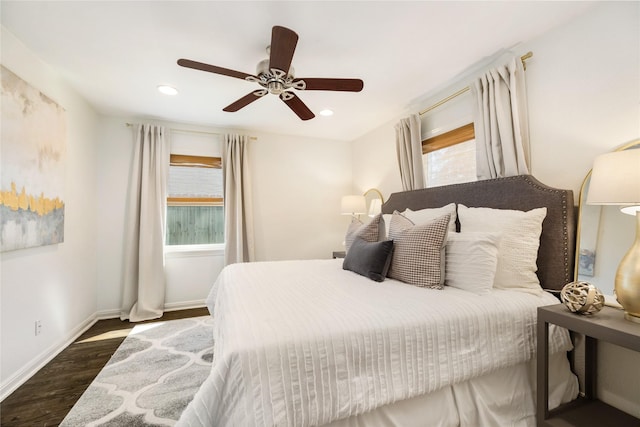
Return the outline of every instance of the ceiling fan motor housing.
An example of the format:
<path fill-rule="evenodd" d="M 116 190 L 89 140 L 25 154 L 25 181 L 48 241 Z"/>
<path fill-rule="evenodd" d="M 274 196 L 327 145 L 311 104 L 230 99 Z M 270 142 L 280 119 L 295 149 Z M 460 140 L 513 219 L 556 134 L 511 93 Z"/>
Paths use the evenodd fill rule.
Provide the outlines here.
<path fill-rule="evenodd" d="M 287 89 L 291 88 L 293 84 L 294 74 L 294 68 L 290 67 L 288 74 L 281 70 L 274 68 L 269 68 L 270 61 L 268 58 L 259 62 L 256 68 L 257 82 L 262 86 L 268 89 L 269 93 L 279 95 Z M 253 81 L 253 78 L 247 78 L 247 80 Z"/>

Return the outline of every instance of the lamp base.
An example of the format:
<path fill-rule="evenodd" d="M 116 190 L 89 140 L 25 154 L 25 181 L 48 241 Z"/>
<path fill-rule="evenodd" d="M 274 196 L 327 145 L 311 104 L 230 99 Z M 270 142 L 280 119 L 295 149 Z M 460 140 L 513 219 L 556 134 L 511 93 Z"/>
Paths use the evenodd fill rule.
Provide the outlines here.
<path fill-rule="evenodd" d="M 615 279 L 614 290 L 617 300 L 622 306 L 625 312 L 625 319 L 636 323 L 640 323 L 640 210 L 636 214 L 636 237 L 635 241 L 627 253 L 623 258 L 616 273 Z"/>
<path fill-rule="evenodd" d="M 631 314 L 625 312 L 624 314 L 624 318 L 629 321 L 640 324 L 640 317 L 635 316 Z"/>

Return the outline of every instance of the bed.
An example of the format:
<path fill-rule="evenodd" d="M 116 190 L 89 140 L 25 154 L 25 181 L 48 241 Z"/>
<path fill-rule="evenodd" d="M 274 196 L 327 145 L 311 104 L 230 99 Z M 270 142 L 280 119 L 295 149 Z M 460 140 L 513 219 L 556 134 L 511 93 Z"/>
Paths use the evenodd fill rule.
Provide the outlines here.
<path fill-rule="evenodd" d="M 259 262 L 226 266 L 212 288 L 206 302 L 214 319 L 215 354 L 211 373 L 179 420 L 179 426 L 508 426 L 535 426 L 535 327 L 537 307 L 559 302 L 553 294 L 572 279 L 574 252 L 574 212 L 572 191 L 550 188 L 530 176 L 517 176 L 392 194 L 383 207 L 384 215 L 377 219 L 392 233 L 396 223 L 419 213 L 435 214 L 438 218 L 403 229 L 402 233 L 443 224 L 446 230 L 442 248 L 442 276 L 431 288 L 387 277 L 393 270 L 397 274 L 405 234 L 394 234 L 394 249 L 388 257 L 389 270 L 379 282 L 344 268 L 347 260 L 322 260 Z M 504 254 L 514 255 L 516 264 L 526 257 L 521 253 L 501 246 L 511 238 L 507 230 L 497 233 L 471 232 L 478 219 L 508 224 L 500 215 L 531 215 L 535 211 L 539 218 L 532 271 L 518 268 L 507 275 L 507 287 L 465 288 L 469 282 L 478 287 L 488 280 L 496 286 L 509 261 L 501 258 Z M 577 397 L 577 378 L 571 373 L 566 354 L 572 347 L 567 330 L 553 327 L 550 333 L 550 408 Z M 472 236 L 474 246 L 481 237 L 492 254 L 474 261 L 476 252 L 455 255 L 461 236 Z M 389 239 L 379 227 L 375 238 L 367 243 L 367 250 Z M 490 278 L 483 278 L 492 259 L 498 266 Z M 440 209 L 453 204 L 455 214 L 441 215 Z M 347 253 L 347 259 L 357 259 L 356 242 Z M 475 261 L 483 273 L 467 271 Z M 457 277 L 458 267 L 466 273 Z"/>

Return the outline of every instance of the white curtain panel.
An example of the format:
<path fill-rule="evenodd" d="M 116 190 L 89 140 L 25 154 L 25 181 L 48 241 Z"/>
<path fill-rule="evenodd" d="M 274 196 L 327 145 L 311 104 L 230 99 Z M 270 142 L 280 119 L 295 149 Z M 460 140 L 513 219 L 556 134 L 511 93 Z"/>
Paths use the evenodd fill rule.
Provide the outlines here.
<path fill-rule="evenodd" d="M 421 126 L 419 115 L 412 115 L 403 119 L 395 125 L 396 141 L 396 148 L 403 190 L 405 191 L 425 188 L 425 183 L 422 156 Z"/>
<path fill-rule="evenodd" d="M 129 195 L 125 223 L 123 289 L 121 311 L 121 319 L 135 322 L 161 317 L 164 309 L 165 296 L 164 247 L 166 212 L 166 192 L 170 149 L 165 137 L 164 127 L 147 124 L 136 125 L 134 154 L 131 169 Z"/>
<path fill-rule="evenodd" d="M 471 91 L 475 100 L 474 110 L 475 116 L 474 121 L 476 145 L 477 173 L 478 180 L 525 174 L 529 174 L 529 135 L 525 77 L 524 68 L 520 57 L 512 57 L 506 64 L 490 70 L 475 80 L 471 86 Z"/>
<path fill-rule="evenodd" d="M 225 265 L 242 262 L 249 262 L 254 260 L 254 238 L 251 182 L 249 173 L 248 156 L 249 137 L 244 135 L 235 135 L 227 134 L 224 138 L 223 161 L 224 188 L 225 238 Z"/>

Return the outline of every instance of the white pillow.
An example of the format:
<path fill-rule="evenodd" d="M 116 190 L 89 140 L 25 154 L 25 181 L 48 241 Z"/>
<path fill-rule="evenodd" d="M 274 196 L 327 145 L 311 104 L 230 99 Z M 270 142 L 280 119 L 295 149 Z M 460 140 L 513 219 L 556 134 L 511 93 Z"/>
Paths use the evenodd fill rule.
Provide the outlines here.
<path fill-rule="evenodd" d="M 406 209 L 402 214 L 403 215 L 417 225 L 428 223 L 444 215 L 450 214 L 449 231 L 454 233 L 456 230 L 455 222 L 456 218 L 456 203 L 450 203 L 450 204 L 437 208 L 428 208 L 414 211 L 410 209 Z"/>
<path fill-rule="evenodd" d="M 500 233 L 468 232 L 449 233 L 446 245 L 446 258 L 445 285 L 454 287 L 482 295 L 490 293 L 493 286 L 496 271 L 498 255 L 498 245 L 500 237 Z"/>
<path fill-rule="evenodd" d="M 547 208 L 537 208 L 526 212 L 515 210 L 484 208 L 470 208 L 460 204 L 458 208 L 458 215 L 461 226 L 461 232 L 500 232 L 501 236 L 498 246 L 498 256 L 494 287 L 504 289 L 518 289 L 538 293 L 542 292 L 537 275 L 537 257 L 542 224 L 547 212 Z"/>
<path fill-rule="evenodd" d="M 381 233 L 380 240 L 387 240 L 388 238 L 390 226 L 390 222 L 392 217 L 392 214 L 383 214 L 382 217 L 383 221 L 381 221 L 380 226 L 381 230 L 383 228 L 385 229 L 380 231 L 383 233 Z"/>
<path fill-rule="evenodd" d="M 456 230 L 456 203 L 450 203 L 450 204 L 437 208 L 427 208 L 415 211 L 408 209 L 401 213 L 405 217 L 411 221 L 414 225 L 420 225 L 428 223 L 442 216 L 449 214 L 450 216 L 449 229 L 449 233 L 454 233 Z M 388 235 L 390 227 L 391 214 L 384 214 L 383 216 L 385 231 L 384 239 L 388 238 Z"/>

